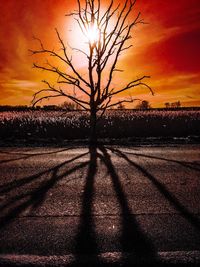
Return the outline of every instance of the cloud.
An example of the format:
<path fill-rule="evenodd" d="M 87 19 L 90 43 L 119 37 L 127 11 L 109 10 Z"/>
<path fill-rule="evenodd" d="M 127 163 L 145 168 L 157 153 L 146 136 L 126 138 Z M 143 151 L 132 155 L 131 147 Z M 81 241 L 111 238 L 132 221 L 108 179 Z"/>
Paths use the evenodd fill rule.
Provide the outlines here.
<path fill-rule="evenodd" d="M 153 76 L 149 82 L 151 86 L 155 89 L 157 96 L 152 99 L 143 88 L 137 91 L 143 98 L 147 97 L 157 105 L 161 105 L 165 98 L 174 99 L 178 98 L 188 103 L 194 103 L 200 105 L 199 85 L 200 81 L 199 77 L 200 71 L 199 59 L 200 57 L 200 19 L 199 21 L 200 9 L 199 0 L 189 0 L 169 1 L 157 0 L 151 1 L 141 0 L 137 1 L 135 13 L 140 10 L 145 21 L 149 23 L 136 28 L 133 34 L 133 49 L 122 58 L 119 66 L 126 71 L 121 77 L 117 77 L 117 82 L 113 82 L 119 85 L 135 77 L 143 75 L 148 75 Z M 63 30 L 63 34 L 67 37 L 67 28 L 68 24 L 67 19 L 64 15 L 75 8 L 76 1 L 52 0 L 25 0 L 0 1 L 0 22 L 1 26 L 0 31 L 0 104 L 17 103 L 29 104 L 32 92 L 40 86 L 39 80 L 48 78 L 44 72 L 41 72 L 31 69 L 32 63 L 35 59 L 29 55 L 28 50 L 36 45 L 32 38 L 33 35 L 37 36 L 42 39 L 44 43 L 54 47 L 56 43 L 54 28 L 57 27 Z M 74 34 L 72 31 L 68 34 Z"/>
<path fill-rule="evenodd" d="M 29 80 L 22 80 L 10 79 L 12 80 L 7 80 L 1 81 L 0 86 L 0 104 L 3 105 L 5 104 L 5 100 L 7 101 L 6 104 L 12 105 L 16 105 L 23 104 L 30 105 L 32 98 L 33 94 L 38 87 L 39 89 L 40 83 Z"/>

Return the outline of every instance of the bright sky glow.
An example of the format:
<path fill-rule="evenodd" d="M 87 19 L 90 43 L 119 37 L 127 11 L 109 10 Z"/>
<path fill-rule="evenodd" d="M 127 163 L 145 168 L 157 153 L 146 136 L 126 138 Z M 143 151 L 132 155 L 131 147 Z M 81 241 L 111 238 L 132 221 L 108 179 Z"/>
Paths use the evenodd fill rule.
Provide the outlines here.
<path fill-rule="evenodd" d="M 200 52 L 200 24 L 199 15 L 200 9 L 199 0 L 187 0 L 171 1 L 155 0 L 151 1 L 141 0 L 137 0 L 133 17 L 141 10 L 142 17 L 147 24 L 141 26 L 134 29 L 132 42 L 133 46 L 130 50 L 120 57 L 120 62 L 119 69 L 124 69 L 124 72 L 116 73 L 115 81 L 116 87 L 122 82 L 143 75 L 150 75 L 149 85 L 154 89 L 155 97 L 139 89 L 133 91 L 131 95 L 149 100 L 153 107 L 163 107 L 165 102 L 174 102 L 180 100 L 183 106 L 200 106 L 200 66 L 199 62 Z M 46 62 L 47 58 L 35 58 L 30 56 L 27 50 L 36 48 L 37 43 L 33 40 L 33 36 L 40 38 L 49 49 L 60 49 L 54 29 L 58 29 L 67 46 L 67 50 L 78 68 L 80 68 L 83 75 L 87 79 L 87 60 L 84 54 L 75 50 L 70 50 L 69 46 L 88 52 L 88 40 L 93 44 L 99 37 L 95 26 L 88 31 L 88 38 L 83 35 L 76 22 L 70 17 L 64 15 L 77 9 L 77 0 L 67 1 L 59 0 L 55 1 L 43 0 L 27 0 L 25 1 L 13 0 L 7 1 L 0 1 L 0 105 L 6 104 L 19 105 L 19 104 L 30 105 L 33 93 L 36 91 L 35 87 L 42 88 L 40 81 L 44 79 L 48 80 L 54 84 L 53 75 L 48 75 L 42 71 L 37 71 L 32 68 L 32 63 L 41 61 Z M 110 1 L 102 0 L 102 7 L 107 6 Z M 48 58 L 49 62 L 54 64 L 53 57 Z M 108 33 L 113 27 L 111 25 L 107 30 Z M 115 0 L 116 4 L 121 1 Z M 63 65 L 64 72 L 66 70 Z"/>
<path fill-rule="evenodd" d="M 92 45 L 98 42 L 100 37 L 100 30 L 98 28 L 96 23 L 92 24 L 94 25 L 88 25 L 88 29 L 87 30 L 86 35 L 88 39 L 90 44 Z"/>

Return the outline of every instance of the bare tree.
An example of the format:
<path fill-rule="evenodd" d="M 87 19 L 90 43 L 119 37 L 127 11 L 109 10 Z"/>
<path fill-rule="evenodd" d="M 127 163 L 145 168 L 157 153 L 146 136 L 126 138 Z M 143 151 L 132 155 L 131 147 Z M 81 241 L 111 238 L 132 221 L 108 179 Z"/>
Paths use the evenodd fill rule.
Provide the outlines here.
<path fill-rule="evenodd" d="M 176 101 L 176 102 L 171 103 L 171 107 L 174 108 L 180 108 L 181 106 L 181 102 L 180 101 Z"/>
<path fill-rule="evenodd" d="M 168 103 L 170 102 L 165 103 L 165 107 L 168 108 L 180 108 L 181 106 L 181 102 L 179 101 L 175 101 L 177 102 Z"/>
<path fill-rule="evenodd" d="M 165 106 L 167 109 L 170 108 L 170 104 L 171 105 L 168 101 L 167 103 L 166 101 Z"/>
<path fill-rule="evenodd" d="M 65 102 L 60 105 L 60 107 L 64 110 L 68 111 L 72 111 L 76 110 L 76 107 L 74 102 L 65 101 Z"/>
<path fill-rule="evenodd" d="M 67 66 L 68 72 L 64 71 L 59 67 L 47 61 L 45 65 L 33 64 L 35 68 L 51 72 L 57 75 L 57 84 L 55 87 L 47 81 L 43 81 L 47 88 L 38 91 L 34 94 L 33 103 L 35 105 L 42 100 L 56 97 L 63 96 L 74 102 L 90 113 L 90 142 L 96 142 L 96 126 L 98 121 L 103 115 L 107 109 L 129 102 L 133 102 L 134 99 L 115 100 L 116 95 L 139 86 L 143 86 L 148 88 L 153 95 L 151 88 L 143 81 L 150 76 L 142 76 L 128 82 L 120 88 L 114 88 L 112 82 L 114 73 L 122 71 L 117 68 L 117 64 L 122 53 L 124 53 L 133 46 L 130 43 L 132 29 L 139 24 L 144 23 L 140 16 L 139 12 L 133 20 L 132 12 L 136 1 L 132 0 L 126 0 L 123 4 L 115 6 L 113 0 L 110 1 L 106 9 L 102 9 L 101 0 L 84 0 L 83 2 L 77 0 L 78 9 L 67 16 L 73 16 L 83 35 L 87 40 L 87 52 L 77 47 L 72 49 L 83 54 L 86 58 L 88 66 L 87 71 L 87 77 L 81 74 L 79 68 L 75 67 L 72 56 L 69 53 L 69 49 L 57 29 L 56 30 L 57 37 L 62 49 L 58 51 L 46 48 L 40 39 L 37 39 L 41 47 L 37 50 L 29 50 L 34 54 L 46 54 L 54 57 Z M 72 93 L 74 88 L 83 94 L 85 97 L 78 97 Z"/>
<path fill-rule="evenodd" d="M 119 103 L 117 107 L 117 109 L 122 110 L 126 109 L 125 108 L 125 105 L 123 103 Z"/>
<path fill-rule="evenodd" d="M 144 100 L 140 102 L 136 107 L 136 109 L 139 109 L 146 110 L 151 108 L 151 106 L 148 101 Z"/>

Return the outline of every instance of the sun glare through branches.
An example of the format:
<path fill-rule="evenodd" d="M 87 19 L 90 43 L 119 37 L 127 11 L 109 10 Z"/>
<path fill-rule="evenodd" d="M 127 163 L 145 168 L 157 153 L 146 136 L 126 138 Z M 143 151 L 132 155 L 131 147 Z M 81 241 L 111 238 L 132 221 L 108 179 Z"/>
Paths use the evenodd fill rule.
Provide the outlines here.
<path fill-rule="evenodd" d="M 47 65 L 40 65 L 36 63 L 32 64 L 35 68 L 56 74 L 57 78 L 57 85 L 54 85 L 45 80 L 43 82 L 48 88 L 42 89 L 35 93 L 32 101 L 33 105 L 50 98 L 65 97 L 79 105 L 85 110 L 90 111 L 90 122 L 91 130 L 90 139 L 91 143 L 96 143 L 96 126 L 98 122 L 103 116 L 107 109 L 115 107 L 120 104 L 125 103 L 131 103 L 138 99 L 134 98 L 130 95 L 129 99 L 115 99 L 116 95 L 123 93 L 127 91 L 131 94 L 131 91 L 137 87 L 145 87 L 153 94 L 152 89 L 144 82 L 151 76 L 143 75 L 132 79 L 115 87 L 113 82 L 116 72 L 121 72 L 124 70 L 119 68 L 118 62 L 120 61 L 122 54 L 127 54 L 127 52 L 133 45 L 130 41 L 133 37 L 133 30 L 139 24 L 144 24 L 143 19 L 140 18 L 140 11 L 133 17 L 132 12 L 134 11 L 136 0 L 126 0 L 123 5 L 115 5 L 113 0 L 110 1 L 104 13 L 101 4 L 101 0 L 86 0 L 82 2 L 77 0 L 78 8 L 68 15 L 74 19 L 79 29 L 80 35 L 73 29 L 72 33 L 79 39 L 76 46 L 71 46 L 71 50 L 77 54 L 81 54 L 86 58 L 87 66 L 84 70 L 86 74 L 83 75 L 79 65 L 74 64 L 74 59 L 63 39 L 62 35 L 56 28 L 56 34 L 61 47 L 59 50 L 51 49 L 46 48 L 40 39 L 37 39 L 40 46 L 40 50 L 29 50 L 34 54 L 43 54 L 52 56 L 63 63 L 68 72 L 62 71 L 58 65 L 53 65 L 47 61 Z M 76 90 L 84 94 L 84 98 L 77 96 Z M 84 42 L 86 45 L 86 50 L 83 50 L 80 44 Z M 79 62 L 82 61 L 79 56 Z"/>
<path fill-rule="evenodd" d="M 100 41 L 101 36 L 101 32 L 97 25 L 97 23 L 93 23 L 88 25 L 87 24 L 87 28 L 86 35 L 89 42 L 89 44 L 93 45 L 98 42 Z"/>

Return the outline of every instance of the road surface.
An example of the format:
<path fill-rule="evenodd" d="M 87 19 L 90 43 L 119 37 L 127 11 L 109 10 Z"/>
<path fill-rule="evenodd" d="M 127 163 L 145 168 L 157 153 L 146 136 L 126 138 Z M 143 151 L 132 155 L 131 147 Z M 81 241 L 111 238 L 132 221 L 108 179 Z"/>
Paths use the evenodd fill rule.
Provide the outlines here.
<path fill-rule="evenodd" d="M 47 148 L 0 148 L 0 247 L 1 259 L 23 255 L 42 256 L 48 256 L 63 257 L 67 255 L 73 255 L 73 260 L 78 260 L 80 255 L 107 255 L 108 252 L 122 259 L 127 255 L 132 255 L 136 261 L 148 258 L 155 262 L 162 253 L 197 253 L 200 249 L 200 145 L 181 145 L 169 147 L 125 147 L 109 146 L 94 148 L 81 147 Z"/>

